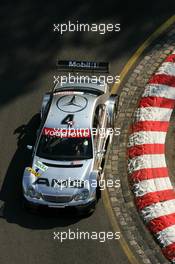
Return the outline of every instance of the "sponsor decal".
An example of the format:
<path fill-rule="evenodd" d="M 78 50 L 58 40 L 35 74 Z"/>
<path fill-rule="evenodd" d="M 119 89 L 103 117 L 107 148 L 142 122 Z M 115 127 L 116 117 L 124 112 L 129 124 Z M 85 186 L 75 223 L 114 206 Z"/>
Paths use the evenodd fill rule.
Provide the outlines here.
<path fill-rule="evenodd" d="M 35 185 L 43 185 L 54 188 L 58 188 L 58 189 L 62 190 L 65 188 L 89 188 L 89 186 L 92 188 L 97 188 L 97 186 L 101 189 L 99 190 L 103 190 L 106 188 L 120 188 L 121 184 L 119 179 L 114 180 L 110 179 L 106 180 L 102 180 L 102 179 L 98 181 L 95 179 L 91 180 L 93 181 L 86 180 L 88 179 L 83 180 L 79 179 L 74 179 L 74 180 L 70 177 L 67 179 L 61 180 L 63 179 L 54 179 L 50 180 L 46 178 L 41 178 L 41 177 L 37 179 L 32 183 Z"/>
<path fill-rule="evenodd" d="M 40 173 L 36 172 L 33 168 L 29 167 L 28 166 L 27 171 L 28 171 L 36 177 L 40 177 L 42 175 Z"/>
<path fill-rule="evenodd" d="M 82 95 L 83 93 L 84 92 L 70 91 L 62 91 L 60 92 L 54 92 L 54 95 L 68 95 L 77 94 Z"/>
<path fill-rule="evenodd" d="M 37 161 L 35 164 L 36 167 L 44 172 L 48 169 L 48 166 L 44 165 L 41 161 Z"/>
<path fill-rule="evenodd" d="M 65 138 L 89 138 L 90 136 L 90 129 L 61 129 L 49 128 L 45 127 L 43 130 L 43 135 L 52 137 Z"/>
<path fill-rule="evenodd" d="M 80 68 L 78 67 L 87 68 L 97 68 L 98 66 L 99 65 L 95 62 L 91 62 L 81 61 L 69 61 L 69 67 L 76 67 Z"/>

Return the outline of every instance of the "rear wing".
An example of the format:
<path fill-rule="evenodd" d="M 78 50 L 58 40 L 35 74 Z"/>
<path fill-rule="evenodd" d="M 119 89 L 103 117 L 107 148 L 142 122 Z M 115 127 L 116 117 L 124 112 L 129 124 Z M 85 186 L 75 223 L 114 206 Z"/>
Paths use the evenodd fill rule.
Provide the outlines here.
<path fill-rule="evenodd" d="M 68 71 L 75 71 L 73 70 L 80 71 L 97 72 L 109 73 L 109 63 L 107 62 L 103 62 L 85 61 L 67 60 L 58 60 L 56 65 L 59 70 Z"/>

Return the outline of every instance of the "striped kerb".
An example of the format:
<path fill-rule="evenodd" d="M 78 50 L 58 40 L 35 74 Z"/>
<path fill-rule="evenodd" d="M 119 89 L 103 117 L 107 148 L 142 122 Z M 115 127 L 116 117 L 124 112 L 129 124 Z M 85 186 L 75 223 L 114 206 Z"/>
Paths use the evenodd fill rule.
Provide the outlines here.
<path fill-rule="evenodd" d="M 175 260 L 175 193 L 169 177 L 165 159 L 165 140 L 172 112 L 175 105 L 175 52 L 169 56 L 168 56 L 156 73 L 151 78 L 146 86 L 141 98 L 137 109 L 134 114 L 134 122 L 132 126 L 132 131 L 129 137 L 128 148 L 128 154 L 129 158 L 128 163 L 128 169 L 129 177 L 135 197 L 135 203 L 148 228 L 156 238 L 162 249 L 163 254 L 171 261 Z"/>

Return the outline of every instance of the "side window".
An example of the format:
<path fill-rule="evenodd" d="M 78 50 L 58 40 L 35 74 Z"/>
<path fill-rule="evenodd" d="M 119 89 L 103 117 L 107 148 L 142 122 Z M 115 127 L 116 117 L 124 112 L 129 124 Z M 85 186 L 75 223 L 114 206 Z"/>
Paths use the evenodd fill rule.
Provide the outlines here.
<path fill-rule="evenodd" d="M 95 149 L 98 149 L 98 144 L 100 143 L 99 138 L 99 130 L 102 126 L 104 118 L 105 111 L 105 107 L 104 105 L 101 105 L 97 106 L 97 107 L 95 111 L 93 125 L 93 133 L 94 145 Z"/>

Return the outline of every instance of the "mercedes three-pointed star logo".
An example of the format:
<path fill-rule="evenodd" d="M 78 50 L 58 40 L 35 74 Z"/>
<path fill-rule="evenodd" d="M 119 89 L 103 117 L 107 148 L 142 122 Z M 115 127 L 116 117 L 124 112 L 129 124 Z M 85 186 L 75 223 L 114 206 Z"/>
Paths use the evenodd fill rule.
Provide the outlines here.
<path fill-rule="evenodd" d="M 57 107 L 62 111 L 64 112 L 73 113 L 81 111 L 86 108 L 87 104 L 87 99 L 85 97 L 78 95 L 65 95 L 58 99 L 57 103 Z"/>

